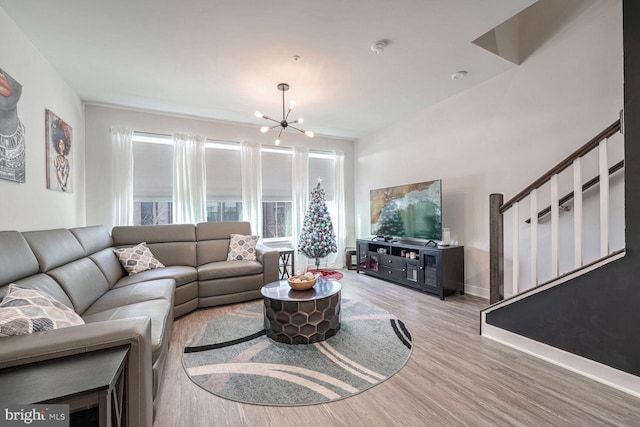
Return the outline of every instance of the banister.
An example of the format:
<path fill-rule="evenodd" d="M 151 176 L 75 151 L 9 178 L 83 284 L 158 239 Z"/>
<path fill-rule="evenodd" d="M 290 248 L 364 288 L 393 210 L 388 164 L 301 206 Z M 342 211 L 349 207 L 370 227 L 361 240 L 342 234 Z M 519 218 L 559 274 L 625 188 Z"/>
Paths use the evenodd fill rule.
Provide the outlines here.
<path fill-rule="evenodd" d="M 603 140 L 612 136 L 621 130 L 621 122 L 619 118 L 607 128 L 573 153 L 563 160 L 550 170 L 539 178 L 500 207 L 499 212 L 503 214 L 516 203 L 527 197 L 531 191 L 540 187 L 546 183 L 552 176 L 561 172 L 572 164 L 574 160 L 585 155 L 595 148 Z"/>
<path fill-rule="evenodd" d="M 585 183 L 582 187 L 582 191 L 584 192 L 600 182 L 600 177 L 596 176 Z M 624 167 L 624 160 L 621 160 L 610 168 L 608 173 L 611 175 L 620 170 Z M 574 192 L 572 191 L 558 200 L 558 202 L 561 206 L 574 198 Z M 538 214 L 538 219 L 540 219 L 547 215 L 551 212 L 551 206 L 547 206 L 546 208 L 539 211 Z M 530 224 L 531 217 L 524 221 Z"/>

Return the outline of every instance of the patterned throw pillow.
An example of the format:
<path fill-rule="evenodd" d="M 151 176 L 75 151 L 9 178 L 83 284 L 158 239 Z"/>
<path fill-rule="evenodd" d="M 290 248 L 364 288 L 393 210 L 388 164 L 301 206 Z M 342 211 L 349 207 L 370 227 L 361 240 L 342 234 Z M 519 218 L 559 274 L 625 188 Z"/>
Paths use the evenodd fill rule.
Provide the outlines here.
<path fill-rule="evenodd" d="M 240 260 L 256 260 L 256 246 L 260 236 L 243 235 L 237 234 L 230 234 L 230 244 L 228 254 L 227 261 Z"/>
<path fill-rule="evenodd" d="M 121 264 L 129 273 L 130 276 L 147 270 L 161 268 L 165 267 L 162 263 L 155 258 L 150 249 L 146 246 L 146 242 L 143 242 L 131 248 L 124 248 L 114 249 L 114 251 L 118 257 Z"/>
<path fill-rule="evenodd" d="M 14 284 L 10 284 L 6 295 L 0 305 L 0 337 L 14 336 L 84 324 L 83 319 L 67 306 L 33 289 L 20 288 Z"/>

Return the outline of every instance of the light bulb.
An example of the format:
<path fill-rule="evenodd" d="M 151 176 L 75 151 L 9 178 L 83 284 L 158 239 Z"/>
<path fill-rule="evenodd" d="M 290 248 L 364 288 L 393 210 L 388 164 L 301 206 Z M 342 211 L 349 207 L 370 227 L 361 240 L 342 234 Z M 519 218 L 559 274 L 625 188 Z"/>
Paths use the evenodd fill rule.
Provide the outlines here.
<path fill-rule="evenodd" d="M 260 131 L 263 133 L 265 133 L 269 131 L 271 129 L 268 126 L 264 126 L 260 128 Z"/>
<path fill-rule="evenodd" d="M 279 145 L 280 143 L 280 139 L 277 138 L 275 141 L 275 145 Z"/>
<path fill-rule="evenodd" d="M 301 117 L 297 119 L 297 123 L 302 124 L 304 121 L 305 120 Z"/>
<path fill-rule="evenodd" d="M 308 137 L 313 138 L 314 136 L 314 132 L 310 131 L 306 131 L 304 132 Z"/>
<path fill-rule="evenodd" d="M 255 116 L 259 118 L 263 118 L 264 116 L 261 112 L 257 111 L 253 114 L 255 114 Z"/>
<path fill-rule="evenodd" d="M 296 101 L 295 100 L 291 100 L 289 106 L 289 108 L 290 110 L 294 108 L 296 104 Z"/>

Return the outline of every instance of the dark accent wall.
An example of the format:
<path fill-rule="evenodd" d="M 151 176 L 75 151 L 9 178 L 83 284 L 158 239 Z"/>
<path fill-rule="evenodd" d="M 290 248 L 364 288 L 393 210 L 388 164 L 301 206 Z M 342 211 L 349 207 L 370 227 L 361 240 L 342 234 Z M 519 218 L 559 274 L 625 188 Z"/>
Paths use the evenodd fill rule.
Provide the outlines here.
<path fill-rule="evenodd" d="M 640 199 L 636 192 L 640 185 L 640 104 L 640 0 L 623 0 L 624 78 L 625 186 L 626 256 L 605 266 L 560 285 L 487 313 L 487 323 L 607 365 L 640 377 Z"/>

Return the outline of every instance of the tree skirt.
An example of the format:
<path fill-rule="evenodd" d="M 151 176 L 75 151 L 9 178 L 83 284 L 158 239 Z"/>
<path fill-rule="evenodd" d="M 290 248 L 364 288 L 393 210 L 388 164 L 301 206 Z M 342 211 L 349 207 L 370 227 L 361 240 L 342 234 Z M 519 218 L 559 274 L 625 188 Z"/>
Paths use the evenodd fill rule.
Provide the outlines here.
<path fill-rule="evenodd" d="M 341 328 L 336 335 L 322 342 L 306 345 L 290 345 L 273 341 L 264 335 L 263 314 L 263 302 L 255 303 L 233 311 L 211 321 L 198 331 L 186 347 L 183 356 L 183 367 L 192 381 L 204 389 L 221 397 L 245 403 L 279 406 L 298 406 L 325 403 L 349 397 L 377 385 L 396 373 L 405 365 L 412 351 L 412 338 L 404 324 L 393 315 L 374 305 L 342 299 Z"/>
<path fill-rule="evenodd" d="M 334 270 L 322 269 L 317 270 L 313 269 L 309 269 L 308 271 L 314 273 L 321 273 L 324 278 L 328 279 L 339 280 L 343 278 L 343 273 Z"/>

